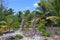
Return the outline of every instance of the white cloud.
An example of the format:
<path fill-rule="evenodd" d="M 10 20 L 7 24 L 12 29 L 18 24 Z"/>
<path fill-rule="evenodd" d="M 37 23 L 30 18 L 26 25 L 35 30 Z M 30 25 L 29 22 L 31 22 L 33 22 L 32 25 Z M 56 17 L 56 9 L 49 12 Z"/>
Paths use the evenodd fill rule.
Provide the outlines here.
<path fill-rule="evenodd" d="M 39 5 L 36 3 L 35 2 L 34 7 L 37 7 Z"/>

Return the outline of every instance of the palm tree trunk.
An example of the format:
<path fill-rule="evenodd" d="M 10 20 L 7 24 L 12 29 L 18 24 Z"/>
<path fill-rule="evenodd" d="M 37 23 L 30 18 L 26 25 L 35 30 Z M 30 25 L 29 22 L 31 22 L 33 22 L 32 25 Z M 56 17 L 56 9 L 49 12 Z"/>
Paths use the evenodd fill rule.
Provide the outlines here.
<path fill-rule="evenodd" d="M 9 26 L 9 33 L 11 29 Z"/>
<path fill-rule="evenodd" d="M 34 14 L 34 18 L 32 22 L 31 21 L 31 26 L 33 29 L 35 35 L 36 33 L 36 14 Z"/>
<path fill-rule="evenodd" d="M 25 30 L 25 25 L 26 19 L 22 19 L 21 26 L 21 30 Z"/>

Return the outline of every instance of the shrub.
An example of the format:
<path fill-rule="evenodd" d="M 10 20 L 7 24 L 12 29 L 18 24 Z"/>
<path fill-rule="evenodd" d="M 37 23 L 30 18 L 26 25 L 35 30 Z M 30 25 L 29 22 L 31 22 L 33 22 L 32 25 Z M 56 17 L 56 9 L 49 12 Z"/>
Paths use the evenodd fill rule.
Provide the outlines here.
<path fill-rule="evenodd" d="M 14 22 L 12 25 L 14 31 L 15 29 L 15 31 L 20 28 L 19 23 L 18 22 Z"/>
<path fill-rule="evenodd" d="M 47 30 L 41 29 L 40 31 L 45 33 L 46 31 Z"/>
<path fill-rule="evenodd" d="M 38 27 L 38 29 L 40 32 L 43 28 L 45 31 L 45 26 L 42 22 Z"/>
<path fill-rule="evenodd" d="M 56 30 L 55 35 L 58 35 L 58 32 Z"/>
<path fill-rule="evenodd" d="M 45 34 L 43 31 L 43 36 L 45 36 L 50 37 L 50 33 L 49 32 L 45 32 Z"/>
<path fill-rule="evenodd" d="M 21 39 L 23 38 L 23 36 L 19 34 L 18 34 L 14 37 Z"/>
<path fill-rule="evenodd" d="M 42 23 L 38 26 L 38 30 L 43 33 L 41 34 L 44 36 L 45 36 L 49 37 L 50 35 L 50 33 L 46 31 L 44 23 Z"/>

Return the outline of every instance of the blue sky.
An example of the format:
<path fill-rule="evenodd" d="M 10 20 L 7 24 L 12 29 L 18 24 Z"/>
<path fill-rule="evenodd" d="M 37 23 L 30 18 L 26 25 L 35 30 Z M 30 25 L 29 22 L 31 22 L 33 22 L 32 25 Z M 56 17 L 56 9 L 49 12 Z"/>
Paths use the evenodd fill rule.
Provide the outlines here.
<path fill-rule="evenodd" d="M 9 8 L 13 8 L 14 10 L 14 11 L 18 12 L 16 11 L 22 10 L 23 11 L 27 9 L 30 9 L 31 11 L 35 9 L 37 5 L 36 6 L 36 2 L 40 1 L 38 0 L 7 0 L 6 3 L 8 3 L 7 6 Z"/>

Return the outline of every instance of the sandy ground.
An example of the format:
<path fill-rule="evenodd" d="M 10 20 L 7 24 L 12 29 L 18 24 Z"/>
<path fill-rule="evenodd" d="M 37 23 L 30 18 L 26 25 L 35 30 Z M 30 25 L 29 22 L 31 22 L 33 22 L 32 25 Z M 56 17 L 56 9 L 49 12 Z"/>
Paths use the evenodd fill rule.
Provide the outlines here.
<path fill-rule="evenodd" d="M 4 40 L 4 38 L 11 36 L 16 36 L 14 35 L 19 34 L 23 36 L 23 39 L 18 39 L 21 40 L 35 40 L 33 38 L 29 37 L 25 37 L 22 33 L 22 32 L 18 30 L 19 31 L 15 31 L 14 33 L 5 34 L 2 36 L 0 36 L 0 40 Z M 47 38 L 47 40 L 60 40 L 60 36 L 56 35 L 51 36 L 53 37 L 47 37 L 39 36 L 40 38 L 40 40 L 45 40 L 43 39 Z"/>

